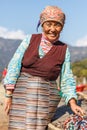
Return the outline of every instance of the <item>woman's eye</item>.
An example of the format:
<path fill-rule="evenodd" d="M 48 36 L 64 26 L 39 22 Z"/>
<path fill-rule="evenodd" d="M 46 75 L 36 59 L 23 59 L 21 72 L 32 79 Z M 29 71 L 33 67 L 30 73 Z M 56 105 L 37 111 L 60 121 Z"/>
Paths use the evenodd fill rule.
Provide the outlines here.
<path fill-rule="evenodd" d="M 51 26 L 51 24 L 50 23 L 46 23 L 47 26 Z"/>
<path fill-rule="evenodd" d="M 60 26 L 62 25 L 59 23 L 58 22 L 55 26 L 59 27 Z"/>

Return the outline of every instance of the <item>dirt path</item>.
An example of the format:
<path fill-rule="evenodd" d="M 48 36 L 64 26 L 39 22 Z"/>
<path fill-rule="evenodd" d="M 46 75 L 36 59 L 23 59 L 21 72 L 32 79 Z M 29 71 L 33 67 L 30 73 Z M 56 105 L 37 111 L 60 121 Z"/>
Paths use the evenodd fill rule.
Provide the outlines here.
<path fill-rule="evenodd" d="M 0 85 L 0 130 L 9 130 L 7 129 L 8 123 L 8 117 L 4 111 L 4 89 L 1 83 Z"/>

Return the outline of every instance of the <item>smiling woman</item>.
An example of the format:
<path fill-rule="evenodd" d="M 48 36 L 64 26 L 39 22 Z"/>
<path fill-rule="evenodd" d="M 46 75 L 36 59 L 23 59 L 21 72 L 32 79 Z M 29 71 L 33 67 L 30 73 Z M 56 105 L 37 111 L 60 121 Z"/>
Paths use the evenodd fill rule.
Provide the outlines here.
<path fill-rule="evenodd" d="M 61 31 L 62 31 L 62 25 L 59 23 L 55 21 L 48 21 L 44 23 L 43 26 L 43 30 L 45 37 L 46 35 L 47 40 L 48 40 L 52 43 L 58 39 Z"/>
<path fill-rule="evenodd" d="M 65 22 L 65 15 L 62 11 L 61 9 L 56 6 L 48 6 L 41 12 L 40 17 L 40 22 L 42 29 L 42 33 L 40 34 L 33 34 L 26 37 L 22 42 L 15 53 L 8 66 L 7 71 L 8 69 L 6 76 L 4 80 L 4 85 L 6 90 L 5 99 L 5 110 L 9 116 L 9 130 L 46 130 L 48 125 L 51 121 L 52 118 L 61 99 L 60 94 L 64 97 L 66 104 L 69 104 L 73 112 L 78 115 L 83 115 L 84 113 L 83 109 L 81 109 L 81 107 L 76 104 L 77 97 L 75 89 L 76 89 L 75 84 L 76 86 L 73 76 L 70 64 L 70 55 L 69 50 L 67 44 L 64 43 L 59 40 L 60 32 L 61 32 Z M 60 76 L 59 86 L 57 86 L 57 82 L 56 81 L 59 76 Z"/>

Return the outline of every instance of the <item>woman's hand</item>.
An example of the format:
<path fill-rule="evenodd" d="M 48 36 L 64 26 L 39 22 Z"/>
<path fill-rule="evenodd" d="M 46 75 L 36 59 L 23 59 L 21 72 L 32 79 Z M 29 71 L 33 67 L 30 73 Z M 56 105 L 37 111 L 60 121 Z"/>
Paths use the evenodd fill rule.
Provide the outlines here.
<path fill-rule="evenodd" d="M 5 97 L 5 111 L 8 116 L 11 106 L 12 102 L 12 98 L 9 98 Z"/>
<path fill-rule="evenodd" d="M 85 112 L 81 107 L 77 105 L 75 99 L 71 99 L 69 102 L 71 109 L 76 115 L 80 116 L 84 116 Z"/>
<path fill-rule="evenodd" d="M 7 114 L 8 115 L 11 107 L 12 101 L 12 96 L 13 90 L 6 90 L 5 95 L 5 111 Z"/>

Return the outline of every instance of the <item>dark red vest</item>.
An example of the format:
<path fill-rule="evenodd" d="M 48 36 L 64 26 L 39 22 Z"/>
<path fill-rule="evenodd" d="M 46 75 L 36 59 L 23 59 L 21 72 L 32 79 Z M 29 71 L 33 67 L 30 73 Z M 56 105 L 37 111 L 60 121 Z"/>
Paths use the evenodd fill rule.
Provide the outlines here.
<path fill-rule="evenodd" d="M 34 76 L 38 76 L 48 80 L 56 80 L 59 74 L 60 74 L 61 68 L 65 58 L 66 51 L 67 45 L 59 41 L 55 42 L 53 46 L 49 52 L 42 58 L 39 57 L 39 47 L 41 40 L 42 35 L 40 34 L 33 34 L 31 38 L 30 43 L 26 51 L 25 52 L 22 62 L 22 67 L 21 71 L 24 72 L 28 73 Z"/>

